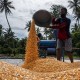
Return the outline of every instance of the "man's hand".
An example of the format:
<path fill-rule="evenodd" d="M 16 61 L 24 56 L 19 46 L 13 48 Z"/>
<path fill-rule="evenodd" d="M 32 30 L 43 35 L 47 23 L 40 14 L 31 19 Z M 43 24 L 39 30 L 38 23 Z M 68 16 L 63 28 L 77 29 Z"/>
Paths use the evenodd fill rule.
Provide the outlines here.
<path fill-rule="evenodd" d="M 47 25 L 44 27 L 49 28 L 50 28 L 50 25 Z"/>

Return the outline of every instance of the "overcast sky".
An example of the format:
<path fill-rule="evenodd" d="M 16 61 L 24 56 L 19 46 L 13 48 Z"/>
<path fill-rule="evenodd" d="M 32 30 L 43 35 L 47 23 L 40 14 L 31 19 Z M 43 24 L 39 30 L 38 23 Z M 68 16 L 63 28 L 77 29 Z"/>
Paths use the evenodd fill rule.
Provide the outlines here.
<path fill-rule="evenodd" d="M 33 15 L 37 10 L 44 9 L 50 11 L 50 9 L 51 5 L 56 4 L 58 4 L 66 7 L 67 8 L 68 8 L 69 15 L 68 16 L 72 19 L 72 14 L 72 10 L 67 7 L 68 5 L 68 0 L 10 0 L 8 1 L 13 1 L 13 5 L 15 8 L 15 10 L 12 10 L 12 13 L 14 14 L 8 15 L 8 18 L 11 26 L 13 29 L 13 31 L 14 31 L 16 36 L 20 38 L 26 37 L 28 32 L 26 31 L 28 30 L 21 30 L 17 29 L 19 30 L 15 29 L 14 30 L 15 26 L 17 28 L 24 29 L 27 22 L 31 20 Z M 7 28 L 8 26 L 5 18 L 5 14 L 3 13 L 2 13 L 0 15 L 0 24 L 2 24 L 4 28 Z M 73 20 L 72 20 L 72 24 L 73 24 Z"/>

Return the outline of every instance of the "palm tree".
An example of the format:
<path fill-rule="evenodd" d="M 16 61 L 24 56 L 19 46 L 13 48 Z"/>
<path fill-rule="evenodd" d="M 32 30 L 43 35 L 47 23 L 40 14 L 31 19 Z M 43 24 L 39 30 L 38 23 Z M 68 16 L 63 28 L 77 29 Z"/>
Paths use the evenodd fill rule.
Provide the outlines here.
<path fill-rule="evenodd" d="M 79 31 L 78 26 L 75 22 L 74 26 L 72 26 L 73 28 L 72 29 L 72 33 L 77 32 Z"/>
<path fill-rule="evenodd" d="M 76 22 L 76 24 L 77 22 L 79 26 L 80 16 L 80 8 L 79 6 L 76 16 L 75 14 Z"/>
<path fill-rule="evenodd" d="M 0 38 L 2 34 L 2 25 L 0 25 Z"/>
<path fill-rule="evenodd" d="M 12 13 L 10 9 L 16 9 L 12 6 L 12 2 L 7 0 L 1 0 L 0 3 L 0 12 L 4 12 L 5 10 L 5 14 L 6 18 L 9 28 L 11 28 L 9 23 L 7 15 Z"/>
<path fill-rule="evenodd" d="M 12 32 L 11 28 L 7 28 L 9 29 L 6 29 L 6 31 L 4 35 L 4 38 L 7 46 L 11 51 L 12 55 L 14 51 L 15 49 L 15 45 L 17 44 L 14 45 L 15 40 L 16 36 L 14 36 L 14 32 Z M 9 54 L 10 56 L 10 53 Z"/>
<path fill-rule="evenodd" d="M 31 21 L 27 21 L 29 22 L 27 23 L 25 29 L 29 30 L 28 31 L 29 33 L 31 25 Z"/>
<path fill-rule="evenodd" d="M 80 0 L 69 0 L 68 3 L 69 3 L 68 7 L 73 8 L 73 13 L 76 13 L 78 9 L 80 6 Z"/>
<path fill-rule="evenodd" d="M 70 4 L 67 6 L 73 9 L 73 13 L 76 15 L 74 17 L 77 19 L 75 20 L 79 22 L 80 16 L 80 0 L 69 0 L 68 3 Z"/>
<path fill-rule="evenodd" d="M 36 30 L 36 32 L 37 34 L 41 32 L 40 31 L 39 26 Z"/>

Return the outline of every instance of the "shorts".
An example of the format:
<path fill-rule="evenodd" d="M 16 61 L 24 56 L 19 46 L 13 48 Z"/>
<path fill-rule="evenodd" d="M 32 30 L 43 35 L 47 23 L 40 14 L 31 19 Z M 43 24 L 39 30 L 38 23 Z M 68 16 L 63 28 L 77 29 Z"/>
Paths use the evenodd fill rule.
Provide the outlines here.
<path fill-rule="evenodd" d="M 65 51 L 72 52 L 72 38 L 67 38 L 69 39 L 63 40 L 57 39 L 57 49 L 61 48 L 61 50 L 64 46 Z"/>

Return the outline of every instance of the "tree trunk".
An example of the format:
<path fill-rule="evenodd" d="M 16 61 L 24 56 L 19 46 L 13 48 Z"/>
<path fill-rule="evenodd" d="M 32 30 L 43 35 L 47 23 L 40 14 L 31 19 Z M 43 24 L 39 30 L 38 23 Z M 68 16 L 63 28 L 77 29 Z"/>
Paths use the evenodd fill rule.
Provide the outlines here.
<path fill-rule="evenodd" d="M 5 13 L 6 18 L 9 28 L 11 28 L 8 20 L 6 12 Z"/>
<path fill-rule="evenodd" d="M 6 18 L 9 28 L 10 29 L 11 29 L 7 16 L 6 11 L 5 14 Z M 13 50 L 12 53 L 13 55 Z M 10 52 L 9 55 L 10 57 Z M 12 33 L 12 30 L 11 31 Z M 8 43 L 9 43 L 9 42 L 8 41 Z"/>

